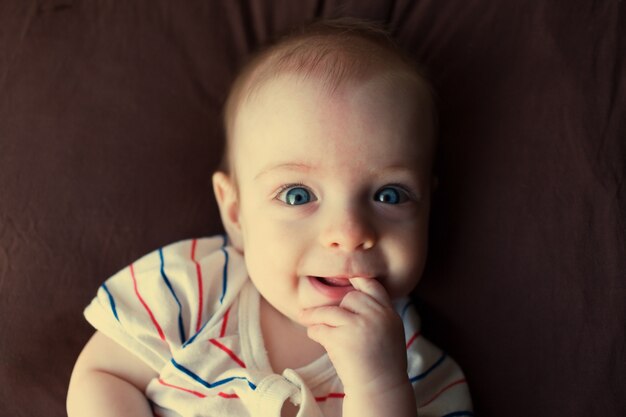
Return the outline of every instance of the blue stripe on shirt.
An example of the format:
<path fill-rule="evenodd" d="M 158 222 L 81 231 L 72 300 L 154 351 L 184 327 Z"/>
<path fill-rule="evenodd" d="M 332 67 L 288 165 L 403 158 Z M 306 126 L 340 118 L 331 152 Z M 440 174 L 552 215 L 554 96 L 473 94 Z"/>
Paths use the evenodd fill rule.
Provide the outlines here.
<path fill-rule="evenodd" d="M 120 321 L 117 313 L 115 301 L 111 293 L 105 283 L 104 282 L 101 286 L 108 296 L 108 297 L 110 304 L 111 309 L 114 316 L 118 322 Z"/>
<path fill-rule="evenodd" d="M 228 253 L 223 246 L 220 250 L 224 253 L 225 259 L 223 268 L 222 287 L 223 285 L 222 292 L 220 299 L 220 304 L 222 304 L 224 298 L 227 291 L 228 277 L 228 271 L 229 257 Z"/>
<path fill-rule="evenodd" d="M 174 298 L 178 306 L 178 321 L 179 333 L 181 344 L 185 343 L 186 338 L 185 333 L 183 322 L 182 313 L 182 306 L 176 294 L 170 281 L 165 273 L 164 266 L 164 262 L 163 249 L 161 248 L 158 250 L 160 259 L 160 272 L 163 279 L 170 292 Z"/>
<path fill-rule="evenodd" d="M 404 320 L 406 312 L 408 311 L 409 307 L 411 307 L 413 305 L 413 301 L 411 300 L 409 300 L 403 308 L 401 312 L 401 318 Z"/>
<path fill-rule="evenodd" d="M 444 352 L 441 357 L 428 369 L 424 372 L 420 374 L 410 378 L 410 382 L 413 383 L 418 381 L 426 377 L 427 376 L 444 361 L 447 355 Z"/>
<path fill-rule="evenodd" d="M 225 384 L 234 380 L 245 380 L 248 384 L 248 385 L 252 390 L 256 390 L 256 385 L 244 377 L 232 377 L 210 383 L 204 380 L 196 374 L 187 368 L 182 365 L 178 364 L 172 357 L 171 362 L 176 368 L 196 381 L 202 385 L 210 389 Z"/>
<path fill-rule="evenodd" d="M 222 286 L 222 293 L 220 297 L 220 304 L 223 304 L 223 300 L 225 296 L 227 291 L 228 279 L 228 273 L 229 257 L 228 253 L 225 249 L 225 245 L 227 244 L 227 240 L 225 236 L 223 236 L 223 244 L 221 248 L 220 248 L 224 255 L 225 259 L 223 267 Z M 208 322 L 208 320 L 203 323 L 203 324 L 199 330 L 188 340 L 183 344 L 183 348 L 187 346 L 194 341 L 197 335 L 201 333 Z"/>

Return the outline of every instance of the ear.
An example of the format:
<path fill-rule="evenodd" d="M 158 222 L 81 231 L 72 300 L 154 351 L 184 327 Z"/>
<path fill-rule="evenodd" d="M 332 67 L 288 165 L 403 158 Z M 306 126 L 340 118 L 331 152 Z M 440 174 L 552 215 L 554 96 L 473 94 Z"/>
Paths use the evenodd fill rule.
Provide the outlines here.
<path fill-rule="evenodd" d="M 231 245 L 240 251 L 243 251 L 241 227 L 239 220 L 239 207 L 238 194 L 233 179 L 224 172 L 218 171 L 213 174 L 212 180 L 214 193 L 217 201 L 223 225 L 228 235 Z"/>

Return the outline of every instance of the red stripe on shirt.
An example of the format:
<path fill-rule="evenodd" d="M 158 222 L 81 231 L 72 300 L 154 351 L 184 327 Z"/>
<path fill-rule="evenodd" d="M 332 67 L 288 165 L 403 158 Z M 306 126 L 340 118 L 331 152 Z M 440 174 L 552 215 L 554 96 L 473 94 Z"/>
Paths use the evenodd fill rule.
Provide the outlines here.
<path fill-rule="evenodd" d="M 133 281 L 134 289 L 136 295 L 143 306 L 149 315 L 160 337 L 164 342 L 166 341 L 165 336 L 160 326 L 151 310 L 140 294 L 138 289 L 136 277 L 135 276 L 133 264 L 131 264 L 130 267 L 131 276 Z"/>
<path fill-rule="evenodd" d="M 412 344 L 421 334 L 420 330 L 419 332 L 418 330 L 409 340 L 406 345 L 406 349 L 408 349 Z"/>
<path fill-rule="evenodd" d="M 202 273 L 200 265 L 195 258 L 195 252 L 197 243 L 197 239 L 193 239 L 192 243 L 191 256 L 192 261 L 195 263 L 196 267 L 197 278 L 198 290 L 198 310 L 196 328 L 197 333 L 201 328 L 202 322 L 203 300 L 203 286 Z"/>
<path fill-rule="evenodd" d="M 228 394 L 223 392 L 219 392 L 218 395 L 223 398 L 228 399 L 234 399 L 239 398 L 237 394 Z"/>
<path fill-rule="evenodd" d="M 315 397 L 315 400 L 318 402 L 323 402 L 330 398 L 343 398 L 345 397 L 345 393 L 330 393 L 326 396 L 322 397 Z"/>
<path fill-rule="evenodd" d="M 210 342 L 217 347 L 229 355 L 235 362 L 241 366 L 241 367 L 246 368 L 246 366 L 244 362 L 231 350 L 219 342 L 215 339 L 210 339 L 209 342 Z"/>
<path fill-rule="evenodd" d="M 229 307 L 226 312 L 223 319 L 221 328 L 220 333 L 220 338 L 225 336 L 225 334 L 227 326 L 230 310 L 230 307 Z"/>
<path fill-rule="evenodd" d="M 426 402 L 421 405 L 420 408 L 426 406 L 431 403 L 435 400 L 446 391 L 451 388 L 457 385 L 466 383 L 466 379 L 460 379 L 444 387 L 439 391 L 430 399 Z"/>
<path fill-rule="evenodd" d="M 158 379 L 159 383 L 167 387 L 169 387 L 182 391 L 192 394 L 199 398 L 204 398 L 207 396 L 203 394 L 196 391 L 195 391 L 178 386 L 172 384 L 166 383 L 163 379 L 159 378 Z"/>

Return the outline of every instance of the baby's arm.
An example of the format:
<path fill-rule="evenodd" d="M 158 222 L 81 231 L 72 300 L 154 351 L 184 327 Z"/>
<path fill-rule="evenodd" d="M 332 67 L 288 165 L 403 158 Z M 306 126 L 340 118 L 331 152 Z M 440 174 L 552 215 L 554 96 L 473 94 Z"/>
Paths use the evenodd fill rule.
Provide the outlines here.
<path fill-rule="evenodd" d="M 152 378 L 158 376 L 155 371 L 123 347 L 99 332 L 96 332 L 84 348 L 76 363 L 72 374 L 67 397 L 67 409 L 69 417 L 87 416 L 98 417 L 115 416 L 152 417 L 153 413 L 144 393 L 146 387 Z"/>
<path fill-rule="evenodd" d="M 302 318 L 309 326 L 308 331 L 309 336 L 324 346 L 343 384 L 346 395 L 343 402 L 343 417 L 414 417 L 418 415 L 414 393 L 407 374 L 406 350 L 402 321 L 394 309 L 386 291 L 380 283 L 373 279 L 355 278 L 350 280 L 356 290 L 347 294 L 339 306 L 318 307 L 305 311 Z"/>

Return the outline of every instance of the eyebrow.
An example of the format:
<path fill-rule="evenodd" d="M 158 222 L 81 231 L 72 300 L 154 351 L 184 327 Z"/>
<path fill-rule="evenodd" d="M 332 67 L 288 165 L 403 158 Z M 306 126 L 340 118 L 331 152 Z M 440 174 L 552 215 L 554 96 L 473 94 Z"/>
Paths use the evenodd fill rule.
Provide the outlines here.
<path fill-rule="evenodd" d="M 280 170 L 285 170 L 303 172 L 308 172 L 314 168 L 304 163 L 290 162 L 286 162 L 284 163 L 280 163 L 268 166 L 262 169 L 254 178 L 255 180 L 273 171 Z"/>

